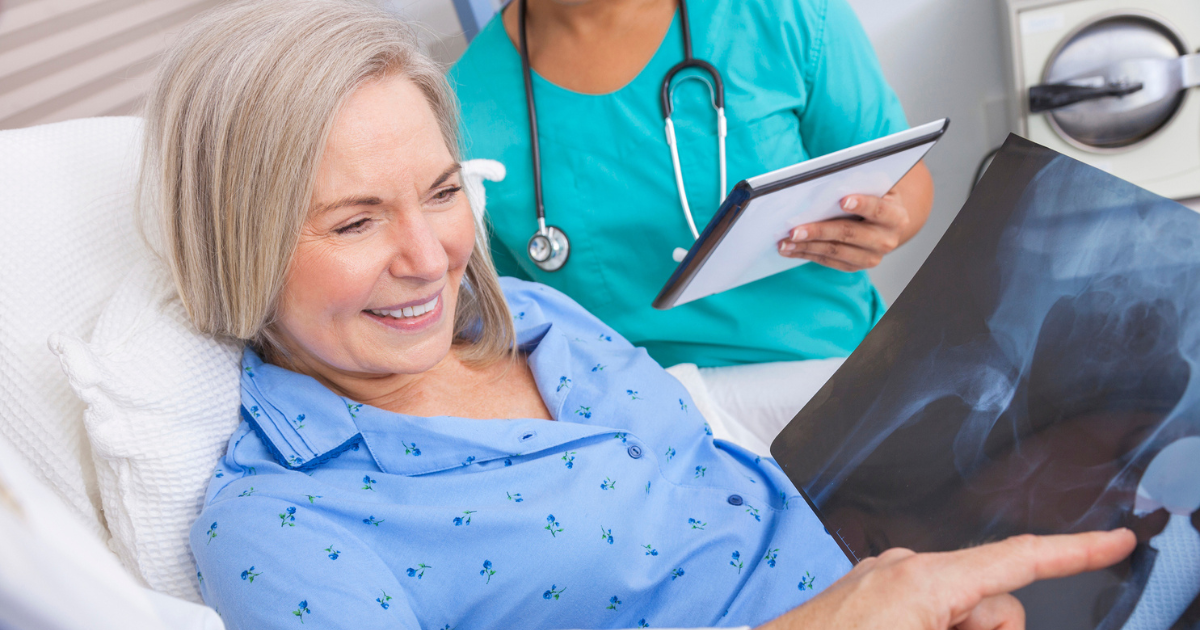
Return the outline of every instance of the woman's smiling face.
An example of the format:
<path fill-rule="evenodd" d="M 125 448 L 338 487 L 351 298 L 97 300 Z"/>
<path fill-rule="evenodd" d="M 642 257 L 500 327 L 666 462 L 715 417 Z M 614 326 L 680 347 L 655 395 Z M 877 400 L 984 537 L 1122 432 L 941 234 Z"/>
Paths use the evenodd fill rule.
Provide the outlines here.
<path fill-rule="evenodd" d="M 323 374 L 329 371 L 359 375 L 416 374 L 431 369 L 447 355 L 453 341 L 456 298 L 476 238 L 472 213 L 462 191 L 459 167 L 448 149 L 435 116 L 422 91 L 403 76 L 388 76 L 368 82 L 356 90 L 338 113 L 317 171 L 312 204 L 290 265 L 273 326 L 290 362 L 302 372 Z"/>

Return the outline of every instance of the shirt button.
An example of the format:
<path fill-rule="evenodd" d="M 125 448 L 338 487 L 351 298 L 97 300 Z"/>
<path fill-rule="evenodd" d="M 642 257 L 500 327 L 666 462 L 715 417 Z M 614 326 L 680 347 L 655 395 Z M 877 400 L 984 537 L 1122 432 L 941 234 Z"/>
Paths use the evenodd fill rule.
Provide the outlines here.
<path fill-rule="evenodd" d="M 627 448 L 627 452 L 630 457 L 634 459 L 638 459 L 641 458 L 643 453 L 641 448 L 637 445 L 631 445 Z"/>
<path fill-rule="evenodd" d="M 727 502 L 731 505 L 736 506 L 740 506 L 744 503 L 743 499 L 740 495 L 734 494 L 727 497 Z"/>

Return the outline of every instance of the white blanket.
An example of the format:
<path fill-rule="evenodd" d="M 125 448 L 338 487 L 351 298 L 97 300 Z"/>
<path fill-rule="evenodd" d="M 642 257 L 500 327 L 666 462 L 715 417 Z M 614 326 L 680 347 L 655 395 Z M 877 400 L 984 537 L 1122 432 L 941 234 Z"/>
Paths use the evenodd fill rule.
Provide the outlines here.
<path fill-rule="evenodd" d="M 155 592 L 138 585 L 94 534 L 84 527 L 58 496 L 26 470 L 9 444 L 0 438 L 0 627 L 45 630 L 223 630 L 224 624 L 212 609 Z"/>

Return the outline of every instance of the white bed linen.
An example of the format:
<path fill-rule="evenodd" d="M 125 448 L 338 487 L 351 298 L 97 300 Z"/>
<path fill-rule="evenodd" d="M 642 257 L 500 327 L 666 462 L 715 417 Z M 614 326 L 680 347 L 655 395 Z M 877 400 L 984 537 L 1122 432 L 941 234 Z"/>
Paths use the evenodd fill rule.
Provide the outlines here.
<path fill-rule="evenodd" d="M 771 443 L 787 424 L 807 403 L 842 364 L 844 357 L 820 360 L 766 363 L 714 368 L 698 368 L 693 364 L 679 364 L 667 369 L 687 388 L 702 415 L 706 418 L 716 438 L 728 440 L 762 456 L 770 456 L 769 448 Z"/>
<path fill-rule="evenodd" d="M 225 627 L 217 614 L 209 608 L 153 592 L 138 585 L 94 534 L 83 526 L 57 495 L 33 476 L 24 466 L 9 443 L 0 438 L 0 627 L 17 629 L 58 630 L 221 630 Z"/>

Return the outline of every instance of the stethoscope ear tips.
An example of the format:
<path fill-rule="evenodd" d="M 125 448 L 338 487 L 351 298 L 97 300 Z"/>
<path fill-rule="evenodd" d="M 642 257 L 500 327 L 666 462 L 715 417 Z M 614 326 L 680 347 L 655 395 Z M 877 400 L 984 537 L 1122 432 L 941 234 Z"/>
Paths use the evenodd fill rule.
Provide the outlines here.
<path fill-rule="evenodd" d="M 682 247 L 678 247 L 673 250 L 672 256 L 673 260 L 678 263 L 683 261 L 687 254 L 688 250 Z"/>

